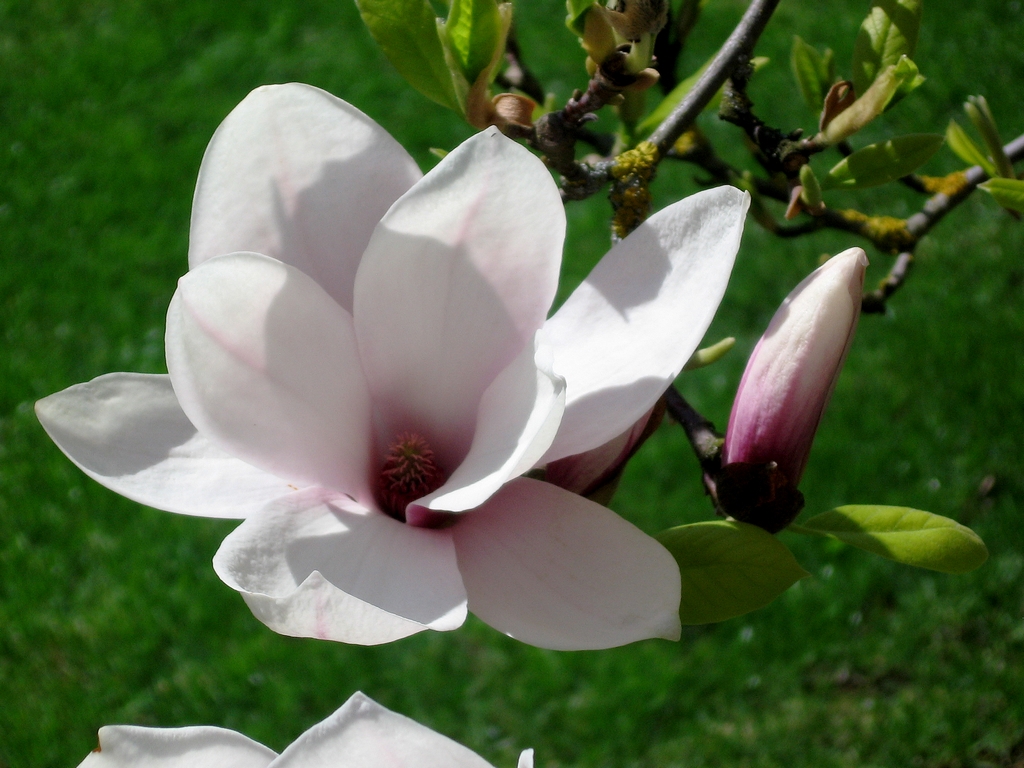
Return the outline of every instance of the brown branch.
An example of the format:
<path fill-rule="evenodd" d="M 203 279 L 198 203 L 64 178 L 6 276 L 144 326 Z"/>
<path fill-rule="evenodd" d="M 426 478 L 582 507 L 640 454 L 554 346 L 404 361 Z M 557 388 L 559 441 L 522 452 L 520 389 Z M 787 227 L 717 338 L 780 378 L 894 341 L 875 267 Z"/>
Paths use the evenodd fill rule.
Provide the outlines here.
<path fill-rule="evenodd" d="M 926 203 L 922 210 L 907 219 L 907 230 L 918 240 L 930 230 L 947 214 L 971 194 L 979 184 L 989 178 L 981 166 L 974 166 L 964 171 L 964 182 L 960 188 L 949 192 L 940 192 L 932 196 Z M 1024 134 L 1005 145 L 1004 150 L 1012 164 L 1024 159 Z"/>
<path fill-rule="evenodd" d="M 920 239 L 954 208 L 966 199 L 989 176 L 977 165 L 966 170 L 941 180 L 928 177 L 914 177 L 924 190 L 945 188 L 931 196 L 920 211 L 905 220 L 884 216 L 869 216 L 854 210 L 826 209 L 821 215 L 795 225 L 780 225 L 773 218 L 754 217 L 764 228 L 782 238 L 798 237 L 825 228 L 837 229 L 855 234 L 868 240 L 879 250 L 898 255 L 889 272 L 876 288 L 863 296 L 862 311 L 866 313 L 884 313 L 886 300 L 903 285 L 913 265 L 913 253 Z M 711 175 L 714 182 L 734 184 L 743 174 L 718 156 L 711 145 L 702 136 L 685 151 L 671 150 L 667 156 L 696 165 Z M 786 203 L 789 198 L 788 188 L 772 179 L 756 178 L 753 184 L 760 195 Z M 1003 147 L 1012 163 L 1024 160 L 1024 134 Z"/>
<path fill-rule="evenodd" d="M 529 138 L 530 142 L 544 157 L 547 163 L 563 177 L 562 190 L 563 199 L 583 199 L 595 193 L 610 180 L 611 161 L 589 164 L 576 162 L 575 147 L 581 131 L 586 123 L 597 119 L 595 113 L 604 106 L 618 99 L 624 90 L 635 84 L 639 78 L 626 70 L 626 52 L 618 50 L 605 60 L 591 79 L 585 92 L 577 91 L 562 110 L 546 114 L 537 121 Z"/>
<path fill-rule="evenodd" d="M 914 257 L 912 252 L 901 252 L 886 277 L 881 281 L 875 290 L 864 294 L 862 298 L 862 312 L 868 314 L 884 314 L 886 307 L 886 300 L 897 290 L 902 286 L 913 265 Z"/>
<path fill-rule="evenodd" d="M 660 156 L 665 156 L 679 137 L 685 132 L 731 74 L 738 62 L 749 56 L 780 0 L 753 0 L 739 23 L 695 85 L 671 113 L 652 133 L 649 140 L 657 147 Z"/>
<path fill-rule="evenodd" d="M 589 83 L 586 92 L 577 92 L 562 110 L 546 114 L 539 119 L 529 135 L 515 134 L 519 138 L 526 138 L 544 157 L 547 163 L 563 177 L 562 190 L 563 199 L 583 199 L 599 191 L 611 178 L 614 162 L 609 160 L 591 164 L 576 162 L 575 146 L 585 123 L 596 118 L 595 112 L 618 97 L 627 88 L 637 82 L 638 76 L 625 72 L 625 53 L 621 51 L 603 62 Z M 702 76 L 680 104 L 653 133 L 650 141 L 657 145 L 657 158 L 664 157 L 672 145 L 712 98 L 736 65 L 744 57 L 748 57 L 780 0 L 753 0 L 740 22 Z"/>
<path fill-rule="evenodd" d="M 980 166 L 974 166 L 963 172 L 963 181 L 950 190 L 936 193 L 926 203 L 922 210 L 906 220 L 906 230 L 913 238 L 913 246 L 943 218 L 973 192 L 988 176 Z M 913 247 L 900 253 L 889 272 L 875 290 L 864 295 L 862 302 L 862 311 L 866 313 L 884 313 L 887 299 L 903 285 L 913 265 Z M 1004 151 L 1012 164 L 1024 159 L 1024 134 L 1005 145 Z"/>
<path fill-rule="evenodd" d="M 665 393 L 666 412 L 681 425 L 705 473 L 709 475 L 716 474 L 721 467 L 721 449 L 723 438 L 715 429 L 714 424 L 697 411 L 685 400 L 673 384 L 672 384 Z"/>

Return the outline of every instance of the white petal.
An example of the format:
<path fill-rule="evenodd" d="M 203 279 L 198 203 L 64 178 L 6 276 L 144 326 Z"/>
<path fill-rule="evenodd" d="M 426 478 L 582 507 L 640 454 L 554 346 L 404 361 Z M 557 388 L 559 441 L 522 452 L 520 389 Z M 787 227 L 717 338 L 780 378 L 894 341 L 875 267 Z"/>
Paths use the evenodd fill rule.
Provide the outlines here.
<path fill-rule="evenodd" d="M 342 307 L 351 312 L 353 282 L 358 263 L 375 226 L 393 202 L 422 176 L 411 157 L 377 124 L 354 107 L 313 86 L 292 84 L 256 88 L 232 111 L 216 131 L 203 158 L 194 199 L 190 237 L 189 262 L 192 268 L 212 257 L 246 250 L 270 255 L 295 266 L 317 281 Z"/>
<path fill-rule="evenodd" d="M 223 452 L 198 432 L 179 406 L 168 376 L 113 372 L 42 399 L 36 405 L 36 413 L 43 427 L 58 446 L 84 472 L 104 486 L 132 500 L 169 512 L 218 518 L 244 518 L 270 501 L 297 490 L 294 486 Z"/>
<path fill-rule="evenodd" d="M 333 715 L 308 730 L 281 754 L 273 768 L 491 768 L 489 764 L 467 748 L 402 715 L 389 711 L 361 693 L 356 693 Z"/>
<path fill-rule="evenodd" d="M 99 729 L 99 746 L 80 764 L 80 768 L 267 768 L 277 756 L 275 752 L 237 732 L 221 728 L 203 726 L 166 729 L 134 726 L 106 726 Z"/>
<path fill-rule="evenodd" d="M 527 749 L 522 752 L 519 759 L 517 768 L 534 768 L 534 749 Z"/>
<path fill-rule="evenodd" d="M 166 342 L 167 363 L 174 389 L 185 413 L 202 432 L 228 452 L 260 468 L 298 484 L 328 486 L 369 501 L 370 403 L 360 367 L 350 316 L 313 281 L 297 269 L 259 254 L 232 254 L 207 261 L 181 278 L 168 312 Z"/>
<path fill-rule="evenodd" d="M 421 431 L 442 461 L 455 466 L 469 449 L 480 399 L 487 386 L 514 359 L 542 325 L 556 290 L 566 218 L 554 183 L 544 165 L 526 149 L 491 129 L 462 143 L 393 206 L 374 233 L 356 277 L 354 321 L 368 381 L 390 431 Z"/>
<path fill-rule="evenodd" d="M 462 625 L 466 614 L 466 599 L 449 532 L 416 528 L 360 506 L 347 497 L 313 488 L 278 501 L 248 519 L 225 539 L 214 559 L 214 568 L 224 582 L 242 593 L 256 617 L 281 634 L 368 645 L 389 642 L 425 629 L 448 630 Z"/>
<path fill-rule="evenodd" d="M 740 241 L 750 195 L 727 185 L 695 194 L 655 214 L 608 253 L 545 326 L 546 340 L 554 347 L 555 371 L 567 379 L 567 405 L 559 433 L 545 460 L 550 461 L 594 448 L 624 432 L 656 402 L 700 343 L 724 293 Z"/>
<path fill-rule="evenodd" d="M 496 629 L 531 645 L 560 650 L 607 649 L 649 637 L 679 638 L 680 573 L 672 554 L 651 538 L 607 508 L 549 484 L 521 477 L 506 485 L 480 509 L 462 516 L 453 528 L 458 560 L 468 595 L 470 611 Z"/>
<path fill-rule="evenodd" d="M 469 453 L 443 486 L 417 503 L 430 509 L 460 512 L 480 505 L 508 480 L 529 470 L 544 453 L 554 438 L 564 406 L 565 381 L 550 372 L 550 350 L 529 343 L 523 351 L 495 380 L 483 395 L 478 413 L 476 431 Z M 416 523 L 415 515 L 410 511 L 409 522 Z"/>

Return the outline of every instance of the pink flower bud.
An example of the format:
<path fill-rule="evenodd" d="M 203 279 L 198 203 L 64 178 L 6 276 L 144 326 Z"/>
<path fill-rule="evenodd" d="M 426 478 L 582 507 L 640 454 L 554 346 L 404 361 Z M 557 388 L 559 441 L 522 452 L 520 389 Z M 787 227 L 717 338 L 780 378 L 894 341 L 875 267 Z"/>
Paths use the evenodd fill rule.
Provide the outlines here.
<path fill-rule="evenodd" d="M 752 353 L 739 386 L 730 417 L 722 456 L 724 464 L 742 462 L 756 464 L 775 462 L 794 488 L 802 476 L 819 422 L 830 398 L 854 334 L 860 311 L 862 290 L 868 260 L 862 248 L 851 248 L 832 258 L 806 278 L 785 299 Z"/>

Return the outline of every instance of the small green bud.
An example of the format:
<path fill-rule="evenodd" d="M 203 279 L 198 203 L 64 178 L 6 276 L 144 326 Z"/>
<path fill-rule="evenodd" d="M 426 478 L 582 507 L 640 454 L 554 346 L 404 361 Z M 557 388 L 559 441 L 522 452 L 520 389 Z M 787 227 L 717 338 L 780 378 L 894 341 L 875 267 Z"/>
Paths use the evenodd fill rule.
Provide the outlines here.
<path fill-rule="evenodd" d="M 807 209 L 812 213 L 821 211 L 824 207 L 821 188 L 817 178 L 809 164 L 806 164 L 801 167 L 799 175 L 800 183 L 802 187 L 801 199 Z"/>
<path fill-rule="evenodd" d="M 996 171 L 1000 177 L 1011 179 L 1017 178 L 1011 163 L 1005 153 L 994 118 L 990 110 L 986 99 L 982 96 L 970 96 L 964 106 L 965 111 L 984 141 L 994 162 Z"/>

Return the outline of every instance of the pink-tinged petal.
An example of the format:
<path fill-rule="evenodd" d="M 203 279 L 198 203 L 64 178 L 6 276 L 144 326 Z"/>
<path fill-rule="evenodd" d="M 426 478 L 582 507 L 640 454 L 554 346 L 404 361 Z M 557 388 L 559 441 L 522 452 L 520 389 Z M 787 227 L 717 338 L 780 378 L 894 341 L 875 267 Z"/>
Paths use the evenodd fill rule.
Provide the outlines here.
<path fill-rule="evenodd" d="M 545 326 L 546 340 L 554 346 L 555 370 L 567 380 L 566 408 L 559 434 L 545 458 L 548 462 L 595 448 L 623 433 L 652 407 L 696 349 L 712 319 L 725 290 L 739 245 L 750 195 L 727 185 L 695 194 L 655 214 L 608 253 Z"/>
<path fill-rule="evenodd" d="M 652 408 L 625 432 L 602 445 L 584 453 L 566 457 L 550 463 L 546 467 L 545 480 L 573 493 L 584 495 L 588 495 L 617 474 L 638 447 L 638 443 L 648 430 L 648 424 L 653 413 Z"/>
<path fill-rule="evenodd" d="M 493 380 L 514 359 L 542 325 L 557 287 L 565 220 L 557 189 L 546 167 L 526 149 L 489 128 L 456 148 L 392 207 L 374 233 L 356 277 L 354 318 L 359 347 L 374 398 L 390 433 L 412 430 L 422 433 L 445 464 L 457 465 L 469 449 L 481 396 Z"/>
<path fill-rule="evenodd" d="M 167 364 L 175 392 L 187 417 L 207 436 L 234 456 L 297 484 L 327 486 L 369 501 L 370 401 L 360 366 L 350 315 L 310 278 L 289 265 L 259 254 L 232 254 L 211 259 L 182 277 L 168 311 L 166 339 Z"/>
<path fill-rule="evenodd" d="M 99 746 L 80 764 L 80 768 L 267 768 L 277 756 L 272 750 L 236 732 L 221 728 L 205 726 L 166 729 L 135 726 L 106 726 L 99 729 Z"/>
<path fill-rule="evenodd" d="M 550 371 L 550 350 L 532 343 L 488 386 L 480 402 L 476 431 L 469 453 L 442 487 L 419 501 L 418 505 L 434 510 L 459 512 L 479 506 L 507 481 L 529 470 L 549 447 L 556 433 L 564 405 L 565 382 Z M 407 521 L 417 525 L 416 504 L 408 509 Z"/>
<path fill-rule="evenodd" d="M 337 711 L 327 719 L 309 729 L 284 751 L 274 764 L 274 768 L 491 768 L 490 764 L 465 747 L 404 716 L 390 711 L 360 693 L 356 693 Z"/>
<path fill-rule="evenodd" d="M 134 501 L 166 511 L 208 517 L 242 519 L 266 505 L 270 501 L 298 490 L 285 481 L 225 453 L 200 434 L 182 411 L 167 376 L 114 372 L 74 386 L 36 402 L 36 413 L 47 434 L 78 467 L 102 485 Z"/>
<path fill-rule="evenodd" d="M 610 648 L 650 637 L 679 638 L 680 571 L 671 555 L 655 540 L 603 506 L 544 482 L 522 478 L 507 484 L 480 509 L 461 517 L 452 530 L 471 612 L 496 629 L 531 645 L 560 650 L 576 650 Z"/>
<path fill-rule="evenodd" d="M 225 583 L 242 593 L 254 615 L 275 631 L 286 635 L 318 638 L 365 645 L 389 642 L 425 629 L 450 630 L 462 625 L 466 614 L 466 598 L 449 531 L 428 530 L 405 525 L 381 513 L 365 509 L 346 496 L 312 488 L 284 498 L 249 518 L 226 538 L 214 558 L 214 569 Z"/>
<path fill-rule="evenodd" d="M 342 307 L 351 312 L 353 283 L 358 263 L 375 226 L 391 205 L 422 176 L 418 168 L 406 151 L 377 124 L 354 107 L 317 88 L 295 83 L 257 88 L 232 111 L 216 131 L 203 158 L 194 199 L 190 236 L 189 263 L 192 268 L 215 256 L 244 251 L 263 253 L 293 265 L 317 281 Z"/>
<path fill-rule="evenodd" d="M 806 278 L 785 299 L 752 353 L 740 383 L 730 416 L 722 457 L 725 464 L 740 462 L 763 464 L 774 461 L 794 486 L 799 482 L 810 453 L 816 431 L 837 381 L 854 336 L 860 312 L 863 286 L 868 259 L 861 248 L 851 248 L 832 258 Z"/>

